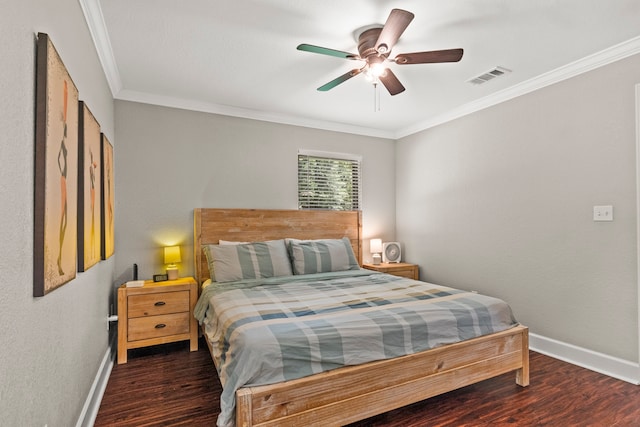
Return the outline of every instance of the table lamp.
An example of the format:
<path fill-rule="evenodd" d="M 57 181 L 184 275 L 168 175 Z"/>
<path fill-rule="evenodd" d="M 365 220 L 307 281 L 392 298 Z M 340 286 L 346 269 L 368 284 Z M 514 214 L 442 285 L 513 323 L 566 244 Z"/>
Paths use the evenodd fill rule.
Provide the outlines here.
<path fill-rule="evenodd" d="M 381 239 L 377 238 L 375 239 L 371 239 L 370 242 L 370 252 L 372 253 L 373 263 L 375 265 L 379 265 L 381 262 L 382 243 Z"/>
<path fill-rule="evenodd" d="M 176 264 L 181 262 L 180 246 L 171 246 L 169 247 L 164 247 L 164 263 L 168 265 L 166 271 L 169 280 L 174 280 L 178 279 L 178 270 Z"/>

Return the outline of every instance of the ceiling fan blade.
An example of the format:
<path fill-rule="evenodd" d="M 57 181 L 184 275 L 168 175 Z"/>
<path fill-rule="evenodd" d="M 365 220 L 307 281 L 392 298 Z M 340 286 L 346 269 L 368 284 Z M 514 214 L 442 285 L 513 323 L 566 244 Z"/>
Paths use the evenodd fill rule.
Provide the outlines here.
<path fill-rule="evenodd" d="M 375 47 L 376 51 L 381 54 L 388 54 L 414 17 L 413 13 L 400 9 L 393 9 L 390 14 L 376 42 Z"/>
<path fill-rule="evenodd" d="M 402 65 L 411 64 L 434 63 L 449 62 L 459 62 L 463 55 L 463 49 L 459 48 L 458 49 L 454 49 L 409 53 L 399 54 L 395 57 L 394 61 L 398 64 Z"/>
<path fill-rule="evenodd" d="M 306 44 L 301 44 L 297 46 L 298 50 L 327 55 L 341 58 L 355 60 L 360 59 L 358 55 L 351 53 L 322 47 Z"/>
<path fill-rule="evenodd" d="M 329 82 L 322 86 L 316 89 L 319 91 L 327 91 L 342 83 L 355 76 L 361 73 L 363 69 L 354 69 L 350 71 Z"/>
<path fill-rule="evenodd" d="M 379 76 L 379 79 L 387 89 L 391 95 L 395 95 L 400 93 L 404 91 L 405 87 L 401 83 L 395 75 L 390 69 L 387 69 L 383 75 Z"/>

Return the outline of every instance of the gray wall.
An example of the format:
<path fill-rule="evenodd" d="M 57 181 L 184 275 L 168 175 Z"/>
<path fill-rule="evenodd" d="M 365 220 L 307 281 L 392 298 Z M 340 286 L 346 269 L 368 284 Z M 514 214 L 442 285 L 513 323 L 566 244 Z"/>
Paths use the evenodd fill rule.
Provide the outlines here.
<path fill-rule="evenodd" d="M 354 153 L 363 155 L 364 236 L 403 241 L 407 260 L 419 263 L 424 279 L 501 296 L 511 303 L 518 318 L 539 334 L 629 360 L 638 361 L 634 111 L 633 87 L 640 79 L 640 60 L 637 56 L 399 141 L 396 151 L 393 141 L 124 102 L 113 103 L 77 0 L 3 0 L 0 28 L 3 75 L 0 81 L 0 133 L 2 140 L 0 227 L 0 322 L 3 328 L 0 356 L 0 410 L 3 425 L 74 426 L 108 345 L 106 318 L 113 286 L 130 278 L 132 262 L 139 263 L 142 278 L 162 270 L 160 247 L 168 242 L 183 244 L 182 274 L 191 274 L 192 211 L 194 207 L 296 208 L 295 157 L 298 148 Z M 114 145 L 116 161 L 116 254 L 45 297 L 32 298 L 35 35 L 37 31 L 49 33 L 84 99 Z M 614 204 L 614 223 L 593 223 L 590 209 L 597 204 Z"/>
<path fill-rule="evenodd" d="M 400 140 L 396 152 L 397 238 L 404 243 L 408 261 L 421 264 L 421 279 L 460 288 L 476 290 L 503 298 L 511 304 L 518 319 L 534 333 L 633 362 L 638 362 L 638 291 L 636 253 L 636 151 L 634 86 L 640 82 L 640 56 L 635 56 Z M 593 222 L 593 205 L 614 205 L 614 222 Z"/>
<path fill-rule="evenodd" d="M 49 34 L 80 92 L 80 99 L 85 100 L 115 146 L 114 133 L 113 102 L 77 0 L 3 0 L 0 17 L 0 56 L 2 60 L 2 77 L 0 81 L 0 129 L 3 165 L 0 169 L 0 273 L 0 323 L 2 327 L 2 343 L 0 350 L 0 424 L 8 426 L 67 427 L 76 423 L 108 345 L 106 319 L 113 272 L 114 260 L 103 261 L 64 286 L 41 298 L 33 298 L 33 243 L 35 52 L 35 33 L 44 32 Z"/>
<path fill-rule="evenodd" d="M 297 152 L 300 148 L 362 155 L 363 193 L 363 233 L 365 238 L 380 237 L 386 240 L 393 240 L 395 220 L 394 141 L 333 132 L 122 101 L 116 101 L 116 115 L 118 148 L 115 152 L 115 173 L 118 216 L 116 220 L 116 246 L 118 250 L 115 274 L 122 280 L 131 279 L 132 263 L 138 263 L 140 278 L 149 278 L 155 273 L 163 272 L 161 247 L 167 244 L 181 244 L 182 250 L 181 275 L 193 274 L 193 209 L 197 207 L 297 209 Z"/>

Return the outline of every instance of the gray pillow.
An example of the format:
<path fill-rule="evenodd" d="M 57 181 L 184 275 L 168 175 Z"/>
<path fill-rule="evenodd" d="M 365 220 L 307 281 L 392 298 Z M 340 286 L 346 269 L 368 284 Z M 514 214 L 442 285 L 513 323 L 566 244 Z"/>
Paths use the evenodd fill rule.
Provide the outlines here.
<path fill-rule="evenodd" d="M 205 252 L 209 265 L 210 272 L 215 272 L 211 278 L 217 282 L 225 282 L 248 279 L 254 279 L 292 275 L 291 266 L 284 240 L 270 241 L 231 245 L 206 245 Z"/>
<path fill-rule="evenodd" d="M 294 274 L 298 275 L 350 270 L 358 270 L 360 267 L 355 256 L 349 238 L 337 239 L 303 240 L 288 239 L 289 249 Z"/>

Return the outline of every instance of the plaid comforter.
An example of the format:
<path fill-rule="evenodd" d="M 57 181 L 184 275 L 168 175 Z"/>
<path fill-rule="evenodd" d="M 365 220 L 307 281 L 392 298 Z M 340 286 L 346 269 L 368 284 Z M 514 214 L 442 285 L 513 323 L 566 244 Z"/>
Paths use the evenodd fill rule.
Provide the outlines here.
<path fill-rule="evenodd" d="M 212 344 L 216 365 L 223 388 L 218 426 L 233 426 L 235 417 L 235 391 L 242 386 L 269 384 L 302 377 L 344 366 L 397 357 L 507 329 L 517 324 L 508 305 L 499 299 L 427 283 L 366 270 L 298 276 L 291 276 L 211 285 L 205 288 L 195 310 L 196 318 L 204 325 L 207 337 Z"/>

